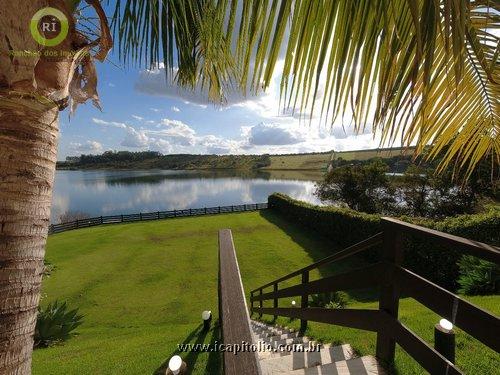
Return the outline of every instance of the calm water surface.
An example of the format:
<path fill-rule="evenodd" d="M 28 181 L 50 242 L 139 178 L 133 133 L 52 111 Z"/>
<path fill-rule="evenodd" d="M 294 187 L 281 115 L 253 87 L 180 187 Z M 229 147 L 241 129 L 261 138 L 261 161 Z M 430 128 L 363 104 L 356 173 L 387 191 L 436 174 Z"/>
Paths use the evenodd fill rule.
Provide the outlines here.
<path fill-rule="evenodd" d="M 97 171 L 57 171 L 56 176 L 51 219 L 54 223 L 59 222 L 59 216 L 66 212 L 80 212 L 93 216 L 147 212 L 166 210 L 267 202 L 267 196 L 274 192 L 282 192 L 295 198 L 318 204 L 319 200 L 314 195 L 315 181 L 322 177 L 320 173 L 280 172 L 245 172 L 181 171 L 152 170 L 144 171 L 137 170 L 127 171 L 95 170 Z"/>

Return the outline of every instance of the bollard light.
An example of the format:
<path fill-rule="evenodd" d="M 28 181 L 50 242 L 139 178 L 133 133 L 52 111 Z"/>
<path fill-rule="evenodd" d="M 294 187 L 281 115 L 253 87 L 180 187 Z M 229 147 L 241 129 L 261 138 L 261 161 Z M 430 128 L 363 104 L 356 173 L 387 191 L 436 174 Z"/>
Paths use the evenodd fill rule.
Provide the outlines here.
<path fill-rule="evenodd" d="M 212 317 L 211 311 L 206 310 L 202 312 L 203 327 L 204 331 L 208 331 L 210 328 Z"/>
<path fill-rule="evenodd" d="M 291 303 L 294 308 L 296 304 L 296 303 L 295 299 L 294 301 L 293 299 Z"/>
<path fill-rule="evenodd" d="M 184 373 L 186 368 L 187 367 L 185 363 L 183 362 L 181 357 L 177 355 L 175 355 L 169 360 L 168 369 L 166 373 L 169 374 L 175 375 L 179 375 Z"/>
<path fill-rule="evenodd" d="M 455 333 L 453 329 L 453 323 L 445 319 L 441 319 L 438 324 L 435 325 L 434 334 L 434 346 L 437 351 L 451 362 L 455 364 Z"/>
<path fill-rule="evenodd" d="M 448 320 L 443 318 L 439 321 L 439 325 L 444 329 L 448 331 L 452 330 L 453 328 L 453 324 L 449 321 Z"/>

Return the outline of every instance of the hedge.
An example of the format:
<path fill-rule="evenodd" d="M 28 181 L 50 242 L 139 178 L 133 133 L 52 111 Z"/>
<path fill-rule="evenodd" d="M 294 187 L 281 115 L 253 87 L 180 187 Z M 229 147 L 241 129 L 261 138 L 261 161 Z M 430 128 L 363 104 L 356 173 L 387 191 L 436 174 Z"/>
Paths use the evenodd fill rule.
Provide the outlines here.
<path fill-rule="evenodd" d="M 268 197 L 268 206 L 287 218 L 319 233 L 329 238 L 340 248 L 345 248 L 381 231 L 381 215 L 367 214 L 345 208 L 317 206 L 293 199 L 283 194 L 275 193 Z M 457 291 L 460 272 L 458 264 L 462 254 L 456 251 L 437 245 L 431 242 L 408 237 L 405 241 L 404 266 L 426 278 L 449 290 Z M 428 219 L 404 217 L 398 218 L 404 221 L 497 246 L 500 244 L 500 209 L 492 209 L 487 213 L 457 216 L 440 221 L 436 221 Z M 366 255 L 369 260 L 375 260 L 378 256 L 376 250 Z"/>

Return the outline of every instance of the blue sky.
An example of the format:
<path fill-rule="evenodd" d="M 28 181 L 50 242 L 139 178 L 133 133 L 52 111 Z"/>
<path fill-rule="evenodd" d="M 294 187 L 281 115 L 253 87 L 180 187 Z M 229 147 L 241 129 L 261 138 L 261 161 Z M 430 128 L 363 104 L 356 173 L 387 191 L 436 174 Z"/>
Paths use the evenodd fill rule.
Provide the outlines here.
<path fill-rule="evenodd" d="M 321 125 L 318 118 L 301 121 L 289 111 L 285 114 L 279 104 L 279 73 L 282 62 L 278 61 L 273 83 L 266 92 L 255 96 L 243 97 L 238 94 L 229 95 L 227 105 L 223 107 L 211 105 L 201 90 L 192 91 L 180 89 L 173 84 L 166 82 L 162 65 L 150 70 L 122 66 L 113 51 L 108 58 L 112 62 L 96 63 L 99 81 L 98 88 L 102 109 L 102 113 L 89 102 L 78 107 L 75 114 L 70 119 L 67 111 L 61 114 L 60 126 L 61 130 L 58 159 L 62 160 L 67 156 L 102 152 L 108 150 L 155 150 L 163 153 L 234 154 L 289 153 L 376 148 L 378 144 L 371 134 L 354 135 L 348 125 L 344 126 L 338 121 L 333 127 Z"/>

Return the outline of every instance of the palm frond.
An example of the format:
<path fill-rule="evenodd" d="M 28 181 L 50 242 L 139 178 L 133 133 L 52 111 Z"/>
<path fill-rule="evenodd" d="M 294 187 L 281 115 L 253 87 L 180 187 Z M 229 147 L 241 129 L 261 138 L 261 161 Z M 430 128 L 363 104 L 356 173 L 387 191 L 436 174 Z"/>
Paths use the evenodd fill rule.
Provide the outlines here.
<path fill-rule="evenodd" d="M 499 120 L 499 50 L 500 3 L 487 0 L 251 0 L 239 2 L 235 0 L 128 0 L 123 7 L 118 2 L 115 14 L 115 26 L 122 58 L 153 65 L 163 62 L 170 72 L 177 68 L 177 83 L 192 87 L 201 82 L 212 100 L 223 103 L 226 93 L 236 85 L 245 93 L 249 87 L 254 91 L 267 88 L 271 83 L 278 61 L 284 60 L 280 87 L 282 106 L 312 115 L 319 110 L 323 119 L 331 124 L 348 119 L 359 132 L 369 125 L 381 136 L 382 143 L 391 144 L 399 140 L 406 145 L 417 144 L 417 152 L 422 153 L 431 145 L 429 157 L 443 157 L 440 170 L 452 166 L 465 176 L 469 175 L 481 159 L 489 155 L 496 164 L 500 159 Z"/>

